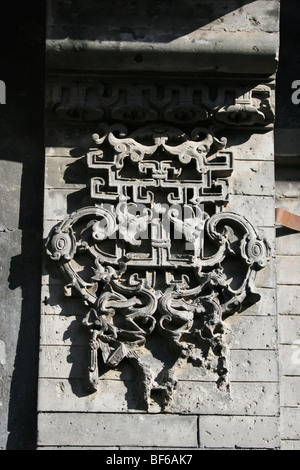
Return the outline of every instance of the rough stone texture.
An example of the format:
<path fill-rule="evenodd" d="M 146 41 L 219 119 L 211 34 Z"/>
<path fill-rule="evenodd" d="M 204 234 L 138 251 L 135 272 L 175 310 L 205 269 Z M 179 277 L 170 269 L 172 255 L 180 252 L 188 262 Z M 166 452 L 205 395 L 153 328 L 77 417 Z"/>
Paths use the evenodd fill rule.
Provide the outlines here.
<path fill-rule="evenodd" d="M 223 448 L 270 448 L 272 449 L 280 447 L 280 439 L 278 422 L 278 418 L 254 417 L 227 417 L 207 416 L 200 418 L 200 441 L 203 447 L 210 448 L 220 448 L 220 441 Z"/>

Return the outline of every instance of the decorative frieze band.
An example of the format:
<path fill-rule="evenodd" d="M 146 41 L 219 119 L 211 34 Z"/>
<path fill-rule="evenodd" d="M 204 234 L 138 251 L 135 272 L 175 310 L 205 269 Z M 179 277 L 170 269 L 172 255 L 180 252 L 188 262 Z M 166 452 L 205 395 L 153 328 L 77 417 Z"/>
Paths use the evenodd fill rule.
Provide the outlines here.
<path fill-rule="evenodd" d="M 155 79 L 150 83 L 135 83 L 133 79 L 122 83 L 114 82 L 109 79 L 98 80 L 94 79 L 84 81 L 80 79 L 64 79 L 59 82 L 50 78 L 48 82 L 46 105 L 49 118 L 61 119 L 71 121 L 85 121 L 114 120 L 131 123 L 155 122 L 159 121 L 191 125 L 191 124 L 212 122 L 227 126 L 256 126 L 263 127 L 272 125 L 274 121 L 273 84 L 264 84 L 240 85 L 235 83 L 221 84 L 194 83 L 188 85 L 175 83 L 171 85 L 161 80 L 155 84 Z"/>

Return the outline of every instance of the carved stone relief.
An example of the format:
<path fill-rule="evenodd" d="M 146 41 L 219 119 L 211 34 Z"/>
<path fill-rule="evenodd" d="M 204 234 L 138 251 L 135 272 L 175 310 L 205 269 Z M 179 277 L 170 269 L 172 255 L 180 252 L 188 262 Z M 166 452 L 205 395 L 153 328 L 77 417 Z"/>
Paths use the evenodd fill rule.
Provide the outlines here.
<path fill-rule="evenodd" d="M 110 368 L 118 367 L 126 358 L 136 369 L 142 405 L 147 409 L 153 394 L 160 394 L 162 408 L 168 407 L 176 386 L 176 371 L 188 363 L 214 372 L 218 387 L 226 386 L 228 382 L 226 342 L 224 338 L 227 317 L 259 299 L 254 287 L 257 272 L 266 265 L 270 256 L 270 246 L 245 217 L 224 210 L 228 198 L 228 181 L 233 169 L 233 154 L 226 149 L 226 138 L 216 136 L 211 127 L 191 127 L 189 133 L 166 122 L 152 122 L 131 132 L 122 124 L 102 124 L 93 138 L 94 143 L 87 154 L 87 166 L 91 174 L 91 195 L 95 205 L 79 209 L 54 227 L 47 242 L 47 254 L 58 263 L 66 279 L 65 294 L 82 296 L 87 312 L 82 325 L 90 334 L 88 370 L 89 391 L 96 391 L 101 363 Z M 265 121 L 269 107 L 267 86 L 236 99 L 234 105 L 218 107 L 217 114 L 220 121 L 233 123 L 244 119 L 249 123 Z M 151 339 L 158 338 L 170 352 L 173 360 L 160 371 L 153 370 L 144 358 L 146 348 L 150 349 Z M 125 107 L 121 112 L 119 104 L 118 111 L 113 115 L 124 118 Z M 253 101 L 256 92 L 260 101 L 256 107 Z M 148 120 L 154 121 L 162 111 Z M 110 97 L 113 109 L 114 92 Z M 165 113 L 169 110 L 165 101 Z M 127 107 L 128 115 L 133 116 Z"/>
<path fill-rule="evenodd" d="M 120 83 L 108 79 L 103 81 L 91 80 L 86 84 L 79 80 L 66 80 L 62 83 L 53 79 L 48 81 L 47 96 L 47 111 L 49 116 L 58 119 L 74 121 L 82 120 L 89 121 L 110 120 L 135 123 L 164 121 L 179 124 L 184 123 L 194 125 L 200 122 L 208 122 L 213 120 L 217 123 L 233 126 L 247 126 L 252 125 L 263 126 L 270 125 L 274 120 L 274 107 L 272 101 L 272 95 L 273 83 L 263 84 L 232 85 L 230 84 L 209 86 L 205 83 L 196 83 L 192 85 L 172 84 L 166 84 L 161 81 L 157 84 L 141 83 L 137 84 L 132 81 Z"/>

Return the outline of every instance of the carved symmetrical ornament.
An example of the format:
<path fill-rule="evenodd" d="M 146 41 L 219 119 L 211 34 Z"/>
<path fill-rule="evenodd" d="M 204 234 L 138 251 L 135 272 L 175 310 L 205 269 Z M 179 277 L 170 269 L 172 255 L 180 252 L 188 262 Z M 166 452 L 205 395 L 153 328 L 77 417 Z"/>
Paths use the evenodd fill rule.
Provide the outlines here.
<path fill-rule="evenodd" d="M 216 138 L 212 129 L 197 127 L 188 134 L 174 126 L 159 122 L 149 124 L 130 133 L 123 124 L 102 125 L 98 134 L 93 135 L 94 145 L 87 154 L 87 164 L 91 172 L 91 196 L 96 204 L 78 210 L 53 228 L 47 243 L 48 255 L 58 263 L 67 280 L 66 295 L 79 294 L 87 307 L 83 325 L 90 334 L 88 374 L 89 386 L 92 391 L 97 389 L 100 364 L 113 369 L 126 359 L 137 369 L 142 403 L 146 408 L 149 404 L 152 392 L 160 392 L 164 407 L 170 403 L 176 384 L 176 370 L 188 362 L 215 372 L 217 385 L 221 386 L 227 383 L 226 344 L 224 338 L 226 317 L 241 310 L 243 305 L 257 301 L 259 297 L 254 288 L 257 272 L 267 263 L 270 253 L 268 243 L 243 216 L 223 210 L 228 198 L 228 180 L 233 169 L 233 154 L 226 150 L 226 138 Z M 150 338 L 160 338 L 174 359 L 160 374 L 144 359 Z M 232 109 L 219 110 L 219 116 L 229 120 Z M 252 113 L 251 105 L 238 102 L 235 106 L 244 106 L 245 112 Z"/>
<path fill-rule="evenodd" d="M 198 81 L 192 85 L 153 83 L 115 82 L 109 79 L 103 81 L 91 80 L 86 84 L 79 80 L 66 80 L 62 83 L 56 79 L 48 80 L 47 97 L 47 111 L 49 116 L 68 121 L 88 121 L 111 120 L 129 123 L 155 122 L 159 121 L 194 125 L 200 122 L 209 122 L 213 121 L 221 125 L 238 126 L 265 126 L 274 123 L 274 111 L 272 103 L 272 84 L 233 85 L 229 83 L 221 86 L 217 84 L 214 88 Z"/>

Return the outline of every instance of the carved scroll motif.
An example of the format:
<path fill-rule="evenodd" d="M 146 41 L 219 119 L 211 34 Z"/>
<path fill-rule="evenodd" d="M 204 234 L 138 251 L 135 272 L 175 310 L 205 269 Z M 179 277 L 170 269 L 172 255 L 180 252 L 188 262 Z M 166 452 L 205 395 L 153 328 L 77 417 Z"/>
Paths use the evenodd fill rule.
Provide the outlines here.
<path fill-rule="evenodd" d="M 157 391 L 163 396 L 162 407 L 167 406 L 171 401 L 176 384 L 176 370 L 187 362 L 214 371 L 219 387 L 227 383 L 227 357 L 224 336 L 227 316 L 240 311 L 244 304 L 256 302 L 259 298 L 254 288 L 257 271 L 266 265 L 270 255 L 270 250 L 267 242 L 243 216 L 222 210 L 228 198 L 228 179 L 232 171 L 232 154 L 225 149 L 226 139 L 216 138 L 211 130 L 196 127 L 189 135 L 173 126 L 158 124 L 143 127 L 128 136 L 126 127 L 120 125 L 102 126 L 100 133 L 93 136 L 95 145 L 87 154 L 87 166 L 96 174 L 91 180 L 91 193 L 96 205 L 79 209 L 54 228 L 46 244 L 49 257 L 58 262 L 67 281 L 66 292 L 69 296 L 75 292 L 82 297 L 89 310 L 83 322 L 90 335 L 90 355 L 88 369 L 90 390 L 96 390 L 99 373 L 99 353 L 106 367 L 115 368 L 126 358 L 139 372 L 139 382 L 142 402 L 145 407 L 149 406 L 152 392 Z M 173 363 L 161 374 L 156 374 L 143 359 L 149 337 L 160 337 L 173 356 Z M 87 260 L 89 275 L 82 276 L 76 257 L 83 254 Z"/>
<path fill-rule="evenodd" d="M 69 80 L 64 83 L 57 84 L 55 79 L 49 82 L 47 93 L 47 110 L 49 115 L 59 119 L 71 121 L 96 121 L 108 119 L 130 123 L 156 122 L 160 121 L 178 124 L 184 122 L 190 125 L 209 122 L 222 123 L 228 126 L 265 126 L 273 123 L 275 117 L 274 108 L 271 98 L 271 90 L 272 84 L 260 84 L 254 83 L 251 87 L 243 85 L 217 84 L 212 89 L 204 83 L 199 83 L 186 86 L 181 85 L 157 84 L 112 83 L 110 79 L 102 82 L 90 80 L 89 84 L 81 83 L 79 76 L 77 80 Z"/>

